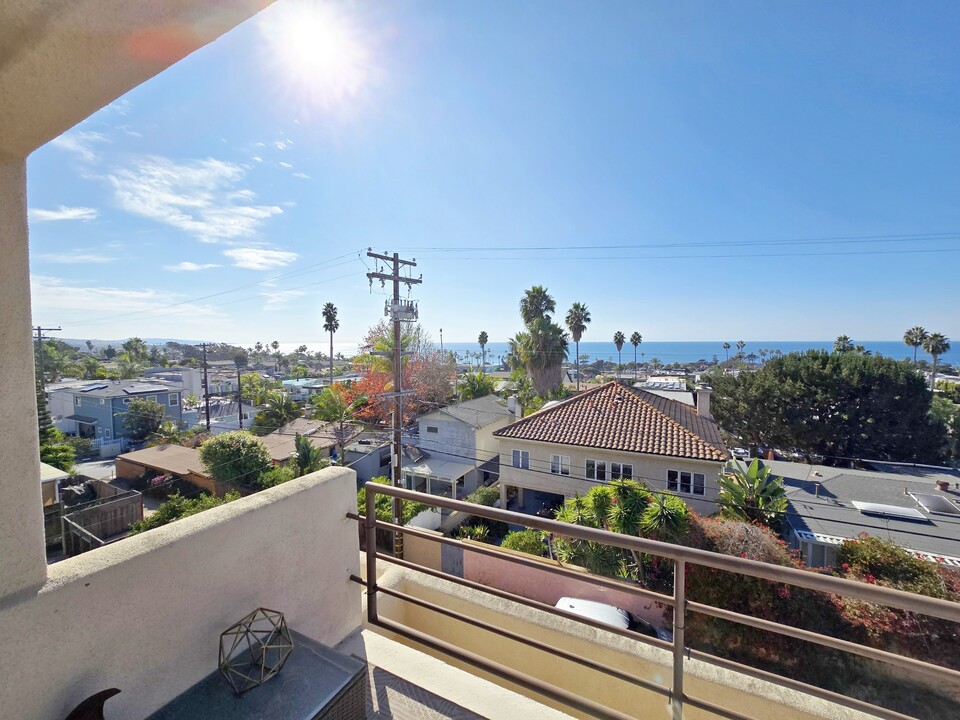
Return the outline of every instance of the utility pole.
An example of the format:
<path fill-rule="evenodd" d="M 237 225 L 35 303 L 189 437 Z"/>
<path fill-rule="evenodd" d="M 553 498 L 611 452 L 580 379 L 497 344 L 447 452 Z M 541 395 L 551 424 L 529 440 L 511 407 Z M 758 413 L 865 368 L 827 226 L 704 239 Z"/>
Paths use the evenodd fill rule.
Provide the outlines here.
<path fill-rule="evenodd" d="M 208 371 L 207 360 L 206 343 L 202 343 L 203 373 L 203 383 L 205 404 L 206 426 L 208 433 L 210 430 L 210 398 L 208 380 Z"/>
<path fill-rule="evenodd" d="M 39 373 L 41 388 L 45 390 L 44 360 L 43 351 L 43 333 L 46 332 L 61 331 L 61 327 L 51 328 L 45 328 L 38 326 L 34 328 L 37 337 Z"/>
<path fill-rule="evenodd" d="M 367 273 L 370 284 L 375 279 L 379 279 L 383 287 L 388 281 L 392 283 L 392 302 L 388 301 L 385 308 L 385 314 L 391 317 L 393 324 L 393 358 L 394 392 L 383 395 L 395 399 L 393 418 L 393 486 L 402 488 L 402 450 L 403 396 L 413 391 L 402 391 L 402 370 L 401 323 L 415 321 L 418 317 L 417 305 L 412 301 L 400 301 L 400 288 L 401 282 L 409 287 L 422 282 L 421 278 L 402 277 L 400 271 L 402 266 L 416 267 L 416 260 L 401 260 L 396 252 L 391 256 L 377 254 L 368 249 L 367 256 L 392 264 L 392 273 L 375 272 Z M 393 508 L 393 521 L 395 525 L 402 525 L 402 499 L 394 497 Z M 403 534 L 395 531 L 394 540 L 394 553 L 396 557 L 403 558 Z"/>
<path fill-rule="evenodd" d="M 243 430 L 242 407 L 242 395 L 241 372 L 241 363 L 239 360 L 234 363 L 236 364 L 237 376 L 238 415 L 239 429 Z"/>

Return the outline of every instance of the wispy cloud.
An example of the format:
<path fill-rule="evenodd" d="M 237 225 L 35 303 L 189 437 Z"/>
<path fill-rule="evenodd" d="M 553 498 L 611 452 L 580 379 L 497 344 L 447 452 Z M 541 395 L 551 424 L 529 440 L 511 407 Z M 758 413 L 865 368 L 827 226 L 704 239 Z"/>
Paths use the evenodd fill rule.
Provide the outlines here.
<path fill-rule="evenodd" d="M 128 212 L 177 228 L 194 236 L 201 241 L 215 243 L 254 236 L 265 221 L 284 211 L 276 205 L 259 205 L 251 203 L 255 198 L 253 191 L 238 186 L 245 176 L 247 169 L 240 165 L 210 158 L 179 163 L 165 157 L 149 156 L 138 160 L 130 167 L 114 169 L 107 177 L 114 189 L 114 196 L 122 208 Z"/>
<path fill-rule="evenodd" d="M 32 208 L 29 211 L 29 219 L 35 222 L 45 222 L 71 220 L 88 221 L 97 218 L 99 214 L 98 210 L 94 208 L 84 207 L 69 207 L 61 205 L 57 210 L 51 210 Z"/>
<path fill-rule="evenodd" d="M 295 177 L 303 179 L 310 179 L 311 176 L 305 173 L 300 172 L 297 172 L 293 173 L 293 177 Z"/>
<path fill-rule="evenodd" d="M 267 298 L 263 309 L 268 310 L 275 309 L 285 305 L 291 301 L 308 294 L 304 291 L 296 290 L 282 290 L 270 293 L 261 293 L 262 297 Z"/>
<path fill-rule="evenodd" d="M 237 248 L 224 251 L 224 255 L 231 259 L 235 267 L 254 270 L 268 270 L 285 266 L 295 261 L 299 257 L 296 253 L 287 251 L 258 248 Z"/>
<path fill-rule="evenodd" d="M 281 161 L 279 163 L 278 161 L 278 166 L 285 169 L 290 169 L 293 167 L 291 163 Z"/>
<path fill-rule="evenodd" d="M 128 290 L 104 286 L 86 287 L 58 277 L 42 275 L 31 275 L 31 292 L 34 312 L 41 313 L 63 313 L 64 318 L 70 315 L 78 316 L 81 322 L 92 312 L 130 313 L 143 312 L 165 318 L 180 316 L 189 321 L 209 320 L 222 317 L 221 312 L 214 306 L 191 303 L 170 306 L 179 298 L 164 289 L 146 289 Z"/>
<path fill-rule="evenodd" d="M 220 267 L 220 265 L 211 263 L 205 264 L 199 264 L 188 261 L 184 261 L 175 265 L 164 265 L 163 269 L 173 272 L 193 272 L 205 270 L 213 268 Z"/>
<path fill-rule="evenodd" d="M 65 252 L 67 253 L 44 253 L 36 256 L 38 259 L 46 262 L 64 264 L 99 264 L 113 262 L 118 258 L 109 256 L 91 253 Z"/>
<path fill-rule="evenodd" d="M 50 141 L 52 145 L 77 155 L 87 162 L 93 162 L 98 158 L 94 149 L 96 144 L 108 141 L 108 137 L 98 132 L 86 131 L 70 131 Z"/>

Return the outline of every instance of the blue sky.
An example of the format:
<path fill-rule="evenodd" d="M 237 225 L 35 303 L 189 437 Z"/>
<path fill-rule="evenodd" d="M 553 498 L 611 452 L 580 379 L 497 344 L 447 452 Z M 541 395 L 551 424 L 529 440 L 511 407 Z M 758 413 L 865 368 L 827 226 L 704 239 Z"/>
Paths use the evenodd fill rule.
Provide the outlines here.
<path fill-rule="evenodd" d="M 740 2 L 318 3 L 283 1 L 125 96 L 32 155 L 28 165 L 35 323 L 63 326 L 63 336 L 80 338 L 171 337 L 251 344 L 260 339 L 323 347 L 320 308 L 329 300 L 341 310 L 337 342 L 352 346 L 382 315 L 383 289 L 367 285 L 366 247 L 416 258 L 421 321 L 437 340 L 473 341 L 482 329 L 499 342 L 521 328 L 516 304 L 526 287 L 545 284 L 563 313 L 575 300 L 586 303 L 594 319 L 584 340 L 608 340 L 616 329 L 639 329 L 646 340 L 823 339 L 845 334 L 861 340 L 897 339 L 915 323 L 960 340 L 957 288 L 960 257 L 960 6 L 952 2 Z"/>

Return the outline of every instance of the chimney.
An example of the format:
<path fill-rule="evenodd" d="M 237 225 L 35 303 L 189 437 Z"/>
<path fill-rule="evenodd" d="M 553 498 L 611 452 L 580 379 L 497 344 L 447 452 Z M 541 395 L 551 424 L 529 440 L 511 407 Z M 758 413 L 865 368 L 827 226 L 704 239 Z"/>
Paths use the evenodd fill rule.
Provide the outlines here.
<path fill-rule="evenodd" d="M 514 419 L 521 419 L 523 415 L 522 407 L 515 395 L 510 395 L 507 400 L 507 407 L 509 412 L 514 415 Z"/>
<path fill-rule="evenodd" d="M 712 419 L 710 407 L 710 396 L 712 392 L 712 387 L 705 385 L 698 385 L 695 392 L 696 400 L 696 408 L 698 415 L 707 419 Z"/>

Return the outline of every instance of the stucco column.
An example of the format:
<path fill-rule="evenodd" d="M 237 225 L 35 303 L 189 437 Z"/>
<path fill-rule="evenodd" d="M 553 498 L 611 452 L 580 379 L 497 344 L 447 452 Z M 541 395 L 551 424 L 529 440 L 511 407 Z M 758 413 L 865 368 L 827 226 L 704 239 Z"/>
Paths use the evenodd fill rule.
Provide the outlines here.
<path fill-rule="evenodd" d="M 46 569 L 39 460 L 34 364 L 31 336 L 31 303 L 29 277 L 26 190 L 26 164 L 24 159 L 0 160 L 0 305 L 0 367 L 4 370 L 0 385 L 0 599 L 40 586 L 46 580 Z"/>
<path fill-rule="evenodd" d="M 500 509 L 507 510 L 507 486 L 505 482 L 501 479 L 499 488 L 500 492 Z"/>

